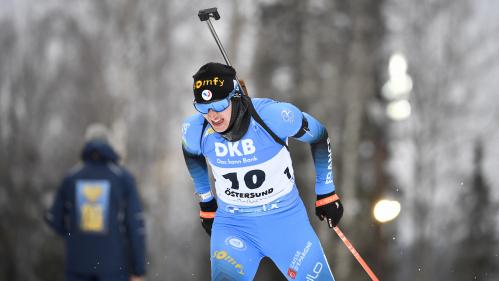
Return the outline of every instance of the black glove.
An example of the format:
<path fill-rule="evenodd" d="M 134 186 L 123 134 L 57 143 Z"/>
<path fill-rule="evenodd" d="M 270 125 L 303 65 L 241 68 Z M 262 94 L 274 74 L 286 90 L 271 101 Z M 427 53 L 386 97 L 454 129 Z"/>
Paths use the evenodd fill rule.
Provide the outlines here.
<path fill-rule="evenodd" d="M 341 218 L 343 214 L 343 207 L 341 202 L 338 196 L 333 192 L 327 194 L 321 195 L 317 195 L 317 200 L 315 204 L 316 206 L 316 214 L 320 220 L 324 220 L 326 217 L 329 227 L 331 228 L 337 225 Z"/>
<path fill-rule="evenodd" d="M 202 226 L 208 234 L 209 235 L 211 236 L 211 231 L 215 216 L 215 213 L 217 209 L 217 203 L 215 198 L 213 198 L 213 199 L 207 202 L 200 202 L 200 217 Z"/>

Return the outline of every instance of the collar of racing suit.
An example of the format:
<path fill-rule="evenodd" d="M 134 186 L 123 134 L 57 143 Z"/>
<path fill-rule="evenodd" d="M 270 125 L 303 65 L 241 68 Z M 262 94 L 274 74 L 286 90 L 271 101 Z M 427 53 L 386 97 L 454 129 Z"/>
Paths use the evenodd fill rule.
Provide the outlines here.
<path fill-rule="evenodd" d="M 251 103 L 251 98 L 242 94 L 241 96 L 232 98 L 232 110 L 231 119 L 227 130 L 221 133 L 222 137 L 223 137 L 227 140 L 232 142 L 240 140 L 248 130 L 251 118 L 249 107 Z"/>

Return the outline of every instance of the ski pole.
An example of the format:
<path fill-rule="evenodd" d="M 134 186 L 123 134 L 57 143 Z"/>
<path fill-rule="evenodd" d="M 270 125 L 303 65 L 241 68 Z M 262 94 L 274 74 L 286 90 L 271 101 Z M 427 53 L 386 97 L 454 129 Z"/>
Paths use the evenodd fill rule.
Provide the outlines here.
<path fill-rule="evenodd" d="M 373 281 L 380 281 L 377 277 L 367 264 L 353 246 L 343 233 L 339 228 L 338 226 L 332 227 L 343 242 L 363 268 L 369 276 Z"/>
<path fill-rule="evenodd" d="M 198 16 L 201 21 L 206 21 L 207 24 L 210 31 L 218 46 L 227 65 L 232 66 L 229 59 L 227 54 L 216 32 L 210 19 L 210 18 L 214 18 L 216 20 L 220 19 L 220 16 L 218 12 L 216 7 L 212 7 L 214 8 L 203 9 L 198 12 Z"/>
<path fill-rule="evenodd" d="M 219 38 L 211 21 L 211 17 L 218 21 L 220 19 L 220 15 L 216 7 L 211 8 L 199 10 L 198 15 L 199 19 L 206 22 L 211 33 L 216 42 L 221 53 L 227 65 L 232 66 L 228 56 Z M 236 79 L 239 83 L 245 95 L 249 95 L 244 81 L 239 79 L 236 73 Z"/>

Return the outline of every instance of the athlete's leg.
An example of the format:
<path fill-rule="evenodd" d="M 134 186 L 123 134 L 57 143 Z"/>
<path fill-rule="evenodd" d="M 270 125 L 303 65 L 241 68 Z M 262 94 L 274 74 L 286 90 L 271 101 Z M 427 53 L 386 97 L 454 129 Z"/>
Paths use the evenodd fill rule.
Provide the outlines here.
<path fill-rule="evenodd" d="M 245 231 L 241 231 L 239 226 L 246 218 L 239 218 L 235 219 L 234 223 L 228 223 L 227 218 L 220 218 L 216 217 L 212 230 L 211 243 L 211 275 L 213 281 L 239 280 L 244 281 L 248 281 L 253 280 L 260 262 L 263 257 L 253 241 L 247 231 L 249 228 L 245 226 Z"/>
<path fill-rule="evenodd" d="M 264 254 L 270 257 L 288 280 L 300 280 L 335 281 L 325 256 L 320 242 L 308 219 L 308 217 L 301 201 L 298 206 L 284 212 L 269 216 L 260 228 L 269 232 L 268 239 L 265 240 L 265 247 Z"/>

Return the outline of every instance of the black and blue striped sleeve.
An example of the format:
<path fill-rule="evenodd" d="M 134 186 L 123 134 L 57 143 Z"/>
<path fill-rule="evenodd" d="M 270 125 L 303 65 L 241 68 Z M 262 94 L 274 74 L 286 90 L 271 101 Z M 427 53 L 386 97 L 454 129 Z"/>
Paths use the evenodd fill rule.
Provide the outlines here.
<path fill-rule="evenodd" d="M 324 125 L 312 116 L 307 113 L 303 112 L 302 125 L 298 132 L 293 137 L 298 140 L 309 143 L 310 145 L 316 172 L 316 194 L 320 195 L 329 193 L 336 190 L 333 179 L 333 170 L 332 155 L 331 142 L 327 130 Z"/>

